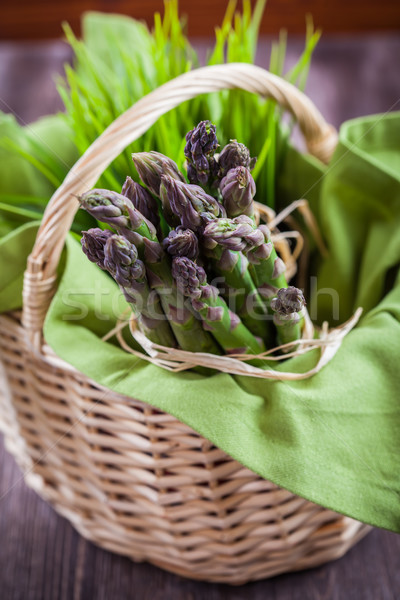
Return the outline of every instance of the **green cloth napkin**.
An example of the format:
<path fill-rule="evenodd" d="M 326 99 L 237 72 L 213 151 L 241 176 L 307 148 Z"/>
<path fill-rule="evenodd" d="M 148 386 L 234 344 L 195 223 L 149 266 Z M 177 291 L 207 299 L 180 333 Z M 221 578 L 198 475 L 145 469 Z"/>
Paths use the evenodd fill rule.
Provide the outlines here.
<path fill-rule="evenodd" d="M 339 147 L 326 170 L 316 161 L 289 148 L 278 177 L 278 194 L 283 204 L 302 197 L 308 198 L 319 221 L 330 252 L 329 258 L 322 261 L 313 260 L 314 291 L 310 309 L 319 322 L 327 318 L 334 326 L 347 318 L 358 305 L 364 308 L 363 320 L 345 339 L 334 359 L 312 378 L 296 382 L 262 380 L 216 373 L 208 378 L 191 372 L 172 374 L 126 353 L 113 342 L 103 342 L 100 338 L 114 326 L 117 314 L 123 310 L 124 302 L 114 282 L 84 257 L 76 240 L 71 235 L 66 244 L 64 269 L 45 324 L 45 339 L 59 356 L 105 387 L 146 402 L 177 417 L 256 473 L 305 498 L 368 523 L 400 532 L 400 368 L 400 181 L 399 162 L 400 113 L 347 122 L 341 129 Z M 0 260 L 15 261 L 16 269 L 21 269 L 19 244 L 24 236 L 33 236 L 36 225 L 32 225 L 0 242 Z M 317 350 L 288 360 L 278 368 L 298 372 L 312 367 L 318 358 Z M 0 275 L 0 311 L 15 305 L 9 279 Z"/>
<path fill-rule="evenodd" d="M 5 114 L 0 111 L 0 238 L 24 223 L 41 218 L 48 200 L 61 183 L 78 158 L 78 152 L 72 140 L 71 130 L 63 114 L 46 116 L 27 126 L 21 126 L 12 114 Z M 74 225 L 74 230 L 79 232 L 87 226 L 90 227 L 95 221 L 82 212 L 78 221 Z"/>

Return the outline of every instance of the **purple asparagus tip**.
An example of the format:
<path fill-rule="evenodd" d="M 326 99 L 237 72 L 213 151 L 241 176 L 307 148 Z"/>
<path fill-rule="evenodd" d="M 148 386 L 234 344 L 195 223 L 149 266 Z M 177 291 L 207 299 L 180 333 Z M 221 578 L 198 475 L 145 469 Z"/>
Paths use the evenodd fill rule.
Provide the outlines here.
<path fill-rule="evenodd" d="M 279 289 L 276 298 L 271 299 L 271 308 L 277 313 L 283 315 L 287 315 L 300 312 L 306 304 L 304 296 L 301 290 L 293 286 Z"/>
<path fill-rule="evenodd" d="M 105 256 L 104 251 L 107 240 L 113 235 L 113 232 L 109 230 L 103 230 L 99 228 L 93 228 L 89 230 L 82 232 L 82 236 L 81 240 L 82 250 L 90 261 L 98 265 L 101 269 L 105 270 L 104 262 Z"/>
<path fill-rule="evenodd" d="M 105 258 L 104 263 L 105 267 L 112 275 L 118 284 L 125 288 L 129 288 L 133 282 L 143 278 L 145 275 L 145 268 L 143 262 L 138 259 L 138 255 L 136 247 L 122 236 L 118 235 L 112 235 L 107 241 L 104 250 Z"/>
<path fill-rule="evenodd" d="M 132 158 L 140 178 L 154 196 L 160 197 L 160 190 L 161 178 L 163 175 L 167 175 L 172 178 L 180 181 L 184 181 L 183 175 L 180 172 L 175 162 L 166 156 L 158 152 L 153 151 L 149 152 L 132 153 Z"/>
<path fill-rule="evenodd" d="M 243 166 L 239 166 L 229 170 L 227 174 L 222 180 L 219 188 L 223 198 L 223 203 L 228 217 L 236 217 L 242 214 L 250 216 L 254 215 L 254 206 L 253 201 L 256 191 L 256 186 L 253 178 L 248 168 Z"/>
<path fill-rule="evenodd" d="M 175 215 L 180 218 L 183 227 L 196 231 L 200 231 L 206 225 L 208 221 L 219 217 L 226 216 L 225 208 L 214 198 L 206 193 L 200 186 L 184 183 L 168 176 L 163 176 L 161 181 L 160 194 L 163 205 L 168 204 Z"/>
<path fill-rule="evenodd" d="M 206 286 L 206 274 L 203 268 L 199 266 L 187 257 L 175 257 L 172 262 L 172 274 L 178 289 L 185 297 L 189 297 L 193 299 L 199 299 L 202 295 L 202 287 Z"/>
<path fill-rule="evenodd" d="M 206 120 L 200 122 L 197 126 L 186 134 L 186 144 L 184 149 L 184 153 L 187 160 L 187 169 L 189 181 L 194 184 L 206 185 L 209 181 L 210 177 L 215 171 L 215 161 L 214 156 L 215 152 L 218 147 L 218 140 L 216 134 L 216 128 L 210 121 Z"/>
<path fill-rule="evenodd" d="M 171 230 L 168 236 L 164 239 L 163 244 L 164 249 L 173 257 L 178 256 L 182 257 L 183 256 L 193 260 L 197 258 L 199 253 L 199 248 L 198 239 L 195 233 L 191 229 L 186 229 L 179 225 L 175 230 Z"/>
<path fill-rule="evenodd" d="M 219 171 L 219 178 L 221 179 L 227 175 L 228 171 L 239 166 L 242 166 L 250 170 L 254 168 L 257 158 L 250 158 L 250 152 L 244 144 L 237 142 L 237 140 L 231 140 L 222 150 L 218 157 Z"/>
<path fill-rule="evenodd" d="M 214 220 L 207 225 L 203 233 L 204 243 L 207 248 L 213 249 L 217 244 L 229 250 L 245 252 L 246 253 L 264 243 L 264 234 L 256 227 L 251 219 L 244 215 L 232 219 L 222 218 Z"/>
<path fill-rule="evenodd" d="M 157 202 L 149 192 L 144 187 L 132 180 L 132 178 L 128 176 L 121 190 L 121 194 L 129 199 L 137 210 L 149 221 L 157 228 L 159 227 L 160 221 Z"/>
<path fill-rule="evenodd" d="M 125 196 L 113 191 L 102 189 L 92 189 L 78 198 L 82 208 L 99 221 L 106 223 L 119 230 L 133 230 L 141 226 L 144 220 L 151 230 L 155 232 L 154 226 L 136 209 L 131 201 Z"/>

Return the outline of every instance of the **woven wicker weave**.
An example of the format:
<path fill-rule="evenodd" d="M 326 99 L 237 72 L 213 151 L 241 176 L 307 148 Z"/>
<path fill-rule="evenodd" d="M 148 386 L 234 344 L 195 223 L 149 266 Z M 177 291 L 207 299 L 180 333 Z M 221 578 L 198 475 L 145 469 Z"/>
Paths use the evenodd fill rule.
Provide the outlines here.
<path fill-rule="evenodd" d="M 286 82 L 257 67 L 240 64 L 221 67 L 208 67 L 181 76 L 148 95 L 114 122 L 75 165 L 47 208 L 25 275 L 23 314 L 0 315 L 0 356 L 5 382 L 0 388 L 0 426 L 5 435 L 6 445 L 23 470 L 26 482 L 70 521 L 82 535 L 103 547 L 136 560 L 146 560 L 176 573 L 193 578 L 237 584 L 291 570 L 307 568 L 339 557 L 368 531 L 368 527 L 309 502 L 257 476 L 176 419 L 145 404 L 104 389 L 59 359 L 45 344 L 42 334 L 43 321 L 55 288 L 55 271 L 64 240 L 78 206 L 74 196 L 91 187 L 104 169 L 126 146 L 141 135 L 159 116 L 179 103 L 200 93 L 228 88 L 240 88 L 274 98 L 295 115 L 306 140 L 309 151 L 322 160 L 328 160 L 336 144 L 336 134 L 306 97 Z"/>

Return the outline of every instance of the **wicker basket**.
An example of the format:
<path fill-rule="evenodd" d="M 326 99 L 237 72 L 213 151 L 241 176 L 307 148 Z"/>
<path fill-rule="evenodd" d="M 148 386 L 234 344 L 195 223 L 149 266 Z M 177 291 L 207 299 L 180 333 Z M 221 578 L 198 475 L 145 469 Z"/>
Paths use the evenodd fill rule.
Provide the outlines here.
<path fill-rule="evenodd" d="M 318 506 L 274 485 L 248 470 L 175 418 L 143 403 L 106 390 L 58 358 L 46 345 L 42 335 L 43 322 L 56 285 L 55 272 L 66 235 L 78 206 L 75 196 L 94 185 L 101 173 L 126 146 L 136 139 L 163 114 L 180 103 L 201 93 L 230 88 L 238 88 L 274 98 L 294 115 L 305 138 L 309 152 L 325 161 L 329 160 L 337 140 L 336 134 L 306 97 L 288 83 L 255 66 L 238 64 L 204 68 L 181 76 L 148 95 L 117 119 L 89 149 L 73 168 L 48 205 L 25 275 L 23 314 L 13 313 L 0 316 L 0 356 L 6 383 L 0 387 L 0 425 L 5 435 L 6 445 L 24 472 L 26 482 L 73 524 L 83 536 L 105 548 L 139 561 L 145 560 L 171 571 L 191 578 L 238 584 L 292 570 L 308 568 L 339 557 L 369 530 L 367 526 Z"/>

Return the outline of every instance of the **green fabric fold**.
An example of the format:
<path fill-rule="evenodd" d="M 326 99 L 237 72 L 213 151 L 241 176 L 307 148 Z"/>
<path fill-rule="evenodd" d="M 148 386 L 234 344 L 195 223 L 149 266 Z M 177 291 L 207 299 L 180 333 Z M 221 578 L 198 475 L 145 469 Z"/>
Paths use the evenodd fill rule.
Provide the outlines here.
<path fill-rule="evenodd" d="M 103 342 L 101 337 L 112 328 L 125 305 L 117 287 L 109 277 L 86 260 L 73 236 L 69 236 L 66 247 L 64 268 L 45 323 L 45 338 L 56 354 L 105 387 L 148 403 L 177 417 L 256 473 L 307 499 L 365 522 L 400 532 L 400 405 L 399 401 L 400 381 L 400 174 L 398 169 L 400 129 L 400 113 L 351 121 L 341 128 L 339 147 L 326 170 L 320 164 L 289 149 L 280 168 L 277 194 L 283 204 L 307 196 L 318 219 L 330 253 L 326 260 L 314 259 L 311 274 L 316 280 L 310 310 L 319 322 L 326 319 L 334 326 L 346 319 L 360 304 L 365 311 L 361 322 L 345 339 L 334 359 L 312 378 L 296 382 L 262 380 L 216 373 L 208 377 L 191 372 L 172 374 L 124 352 L 114 340 Z M 0 241 L 0 261 L 15 261 L 15 280 L 23 269 L 21 239 L 35 234 L 33 226 Z M 311 367 L 317 358 L 315 352 L 287 360 L 278 368 L 298 372 Z M 0 279 L 0 310 L 8 310 L 10 281 L 1 272 Z M 336 315 L 333 310 L 336 296 L 339 300 Z"/>
<path fill-rule="evenodd" d="M 0 263 L 1 267 L 0 276 L 0 313 L 21 308 L 22 304 L 22 295 L 23 277 L 27 262 L 27 258 L 34 244 L 39 224 L 37 223 L 28 223 L 21 226 L 7 235 L 0 239 Z"/>
<path fill-rule="evenodd" d="M 22 224 L 36 220 L 40 220 L 50 197 L 59 186 L 79 156 L 72 139 L 71 130 L 63 114 L 46 116 L 29 125 L 21 126 L 12 114 L 5 114 L 0 111 L 0 237 L 5 236 Z M 75 230 L 79 232 L 94 221 L 83 213 L 74 225 Z"/>

